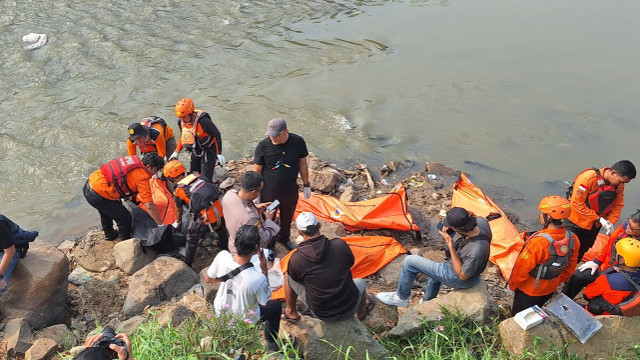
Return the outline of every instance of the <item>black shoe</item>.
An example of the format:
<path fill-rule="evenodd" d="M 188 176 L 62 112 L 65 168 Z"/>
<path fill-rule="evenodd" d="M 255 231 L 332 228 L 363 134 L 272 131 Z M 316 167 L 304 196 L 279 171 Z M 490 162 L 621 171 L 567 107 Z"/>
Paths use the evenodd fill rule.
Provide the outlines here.
<path fill-rule="evenodd" d="M 119 237 L 119 232 L 113 229 L 109 230 L 104 230 L 105 239 L 106 241 L 110 241 L 114 240 Z"/>

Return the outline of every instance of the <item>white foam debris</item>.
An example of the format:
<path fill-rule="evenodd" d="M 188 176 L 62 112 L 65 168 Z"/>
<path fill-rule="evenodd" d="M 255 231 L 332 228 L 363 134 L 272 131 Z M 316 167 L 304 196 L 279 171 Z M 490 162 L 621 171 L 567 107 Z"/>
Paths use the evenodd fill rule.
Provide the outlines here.
<path fill-rule="evenodd" d="M 24 36 L 23 36 L 22 40 L 25 42 L 32 43 L 26 46 L 25 45 L 25 50 L 31 50 L 36 49 L 41 47 L 47 43 L 47 35 L 45 34 L 30 33 Z"/>
<path fill-rule="evenodd" d="M 337 115 L 333 115 L 334 119 L 341 125 L 342 125 L 344 129 L 349 130 L 355 129 L 356 125 L 349 121 L 346 117 L 341 114 L 335 114 Z"/>

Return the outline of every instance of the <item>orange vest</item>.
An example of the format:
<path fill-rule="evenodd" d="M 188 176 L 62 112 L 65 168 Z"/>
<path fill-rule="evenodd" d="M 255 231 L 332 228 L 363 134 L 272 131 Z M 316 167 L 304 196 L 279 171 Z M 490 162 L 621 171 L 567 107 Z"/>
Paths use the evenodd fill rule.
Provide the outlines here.
<path fill-rule="evenodd" d="M 167 188 L 165 182 L 155 176 L 150 179 L 151 192 L 152 191 L 153 202 L 158 210 L 165 226 L 172 224 L 178 220 L 177 209 L 175 202 L 171 193 Z M 143 210 L 147 211 L 145 204 L 139 199 L 140 203 L 139 205 Z"/>
<path fill-rule="evenodd" d="M 188 124 L 180 121 L 181 133 L 180 141 L 183 147 L 189 151 L 194 151 L 198 149 L 207 149 L 211 146 L 212 136 L 204 131 L 202 127 L 198 122 L 202 115 L 207 114 L 204 111 L 196 109 L 196 118 L 192 124 Z"/>
<path fill-rule="evenodd" d="M 128 185 L 126 177 L 127 173 L 133 169 L 145 167 L 137 155 L 133 155 L 131 156 L 126 156 L 117 158 L 106 163 L 100 168 L 101 171 L 108 183 L 113 183 L 114 186 L 121 198 L 127 198 L 135 194 Z"/>

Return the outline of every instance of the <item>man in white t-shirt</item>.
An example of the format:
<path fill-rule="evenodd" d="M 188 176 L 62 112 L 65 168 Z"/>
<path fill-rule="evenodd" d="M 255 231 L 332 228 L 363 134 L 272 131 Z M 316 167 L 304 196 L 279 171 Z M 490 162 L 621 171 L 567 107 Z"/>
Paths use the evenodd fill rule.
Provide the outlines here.
<path fill-rule="evenodd" d="M 229 311 L 234 314 L 250 319 L 254 322 L 263 321 L 265 325 L 265 351 L 279 351 L 275 340 L 278 334 L 282 307 L 280 302 L 270 299 L 271 295 L 267 275 L 267 261 L 259 247 L 260 239 L 259 229 L 252 225 L 243 225 L 236 234 L 235 243 L 236 253 L 232 254 L 224 249 L 217 255 L 208 269 L 205 278 L 206 282 L 211 283 L 221 282 L 214 301 L 214 308 L 217 315 L 224 311 Z M 260 271 L 253 265 L 259 261 Z"/>

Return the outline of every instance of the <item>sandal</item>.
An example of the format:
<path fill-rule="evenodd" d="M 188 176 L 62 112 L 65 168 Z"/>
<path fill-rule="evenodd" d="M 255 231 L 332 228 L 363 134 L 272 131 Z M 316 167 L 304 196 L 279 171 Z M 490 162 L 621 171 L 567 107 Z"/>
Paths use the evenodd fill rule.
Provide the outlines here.
<path fill-rule="evenodd" d="M 370 293 L 371 294 L 367 294 L 366 299 L 365 313 L 363 316 L 359 317 L 358 316 L 358 320 L 364 320 L 366 317 L 375 306 L 376 302 L 375 296 L 374 295 Z"/>
<path fill-rule="evenodd" d="M 295 323 L 299 321 L 301 319 L 301 315 L 299 315 L 296 317 L 292 317 L 288 316 L 286 312 L 284 312 L 281 317 L 281 320 L 284 321 L 291 323 Z"/>

